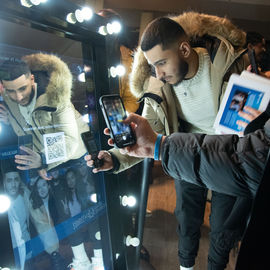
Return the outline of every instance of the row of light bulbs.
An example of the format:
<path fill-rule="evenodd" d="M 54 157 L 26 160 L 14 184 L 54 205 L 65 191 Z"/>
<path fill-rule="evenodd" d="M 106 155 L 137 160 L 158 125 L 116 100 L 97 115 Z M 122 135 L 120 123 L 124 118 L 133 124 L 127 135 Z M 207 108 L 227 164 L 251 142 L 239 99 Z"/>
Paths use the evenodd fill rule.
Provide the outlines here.
<path fill-rule="evenodd" d="M 92 9 L 88 7 L 85 7 L 81 9 L 78 9 L 74 12 L 68 13 L 66 17 L 66 21 L 71 24 L 75 24 L 77 22 L 82 23 L 89 20 L 93 17 L 93 13 Z M 107 25 L 100 26 L 98 32 L 103 35 L 111 34 L 118 34 L 121 30 L 122 26 L 121 25 L 118 21 L 115 21 L 111 23 L 107 23 Z M 43 3 L 47 2 L 47 0 L 20 0 L 21 4 L 22 5 L 29 8 L 33 6 L 37 6 Z"/>

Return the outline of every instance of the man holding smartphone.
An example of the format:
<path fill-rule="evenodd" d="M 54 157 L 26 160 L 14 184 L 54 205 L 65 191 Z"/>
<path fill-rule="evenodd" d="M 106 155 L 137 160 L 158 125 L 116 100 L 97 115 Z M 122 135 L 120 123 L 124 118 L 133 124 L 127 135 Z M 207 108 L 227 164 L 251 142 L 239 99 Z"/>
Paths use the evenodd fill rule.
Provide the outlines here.
<path fill-rule="evenodd" d="M 144 99 L 144 109 L 142 115 L 147 119 L 154 130 L 159 133 L 167 135 L 180 130 L 186 132 L 214 134 L 213 124 L 230 74 L 234 72 L 239 73 L 248 65 L 241 56 L 247 51 L 241 48 L 245 42 L 245 34 L 234 26 L 230 21 L 214 16 L 189 12 L 173 18 L 159 18 L 150 23 L 145 30 L 141 40 L 140 47 L 135 55 L 134 64 L 131 76 L 131 89 L 136 96 Z M 229 257 L 229 253 L 235 242 L 240 239 L 245 226 L 245 222 L 250 209 L 251 200 L 243 197 L 237 197 L 213 192 L 212 197 L 210 245 L 208 259 L 208 270 L 225 270 Z M 203 222 L 207 190 L 203 185 L 201 187 L 184 181 L 175 180 L 177 200 L 175 213 L 179 223 L 179 251 L 180 269 L 194 269 L 195 260 L 198 251 L 200 235 L 200 227 Z M 110 152 L 101 152 L 98 158 L 104 158 L 104 166 L 99 169 L 94 169 L 93 172 L 112 169 L 116 173 L 129 167 L 139 160 L 135 158 L 122 155 L 118 150 L 110 150 Z M 189 38 L 198 36 L 197 44 L 202 48 L 192 48 Z M 235 37 L 225 34 L 235 32 Z M 150 75 L 154 72 L 157 78 Z M 233 211 L 234 215 L 228 216 Z"/>

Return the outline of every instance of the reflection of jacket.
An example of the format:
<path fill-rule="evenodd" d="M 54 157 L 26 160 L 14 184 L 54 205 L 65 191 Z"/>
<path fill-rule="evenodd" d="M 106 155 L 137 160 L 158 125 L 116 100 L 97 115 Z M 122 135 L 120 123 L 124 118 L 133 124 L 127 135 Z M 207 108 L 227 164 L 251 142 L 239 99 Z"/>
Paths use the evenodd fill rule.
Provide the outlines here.
<path fill-rule="evenodd" d="M 136 99 L 133 95 L 130 90 L 129 83 L 129 75 L 131 71 L 132 60 L 132 56 L 131 55 L 132 51 L 131 50 L 124 46 L 120 46 L 121 56 L 121 64 L 125 67 L 126 71 L 125 75 L 124 76 L 120 78 L 120 95 L 124 103 L 125 109 L 129 112 L 136 112 L 139 106 L 139 104 Z"/>
<path fill-rule="evenodd" d="M 175 179 L 184 180 L 199 185 L 205 185 L 212 190 L 234 196 L 242 196 L 255 197 L 259 185 L 262 177 L 270 144 L 270 120 L 268 120 L 265 125 L 264 129 L 251 133 L 240 139 L 237 135 L 211 135 L 195 134 L 175 133 L 165 139 L 161 149 L 162 164 L 165 171 L 167 173 Z"/>
<path fill-rule="evenodd" d="M 67 159 L 50 164 L 48 170 L 70 159 L 75 159 L 81 157 L 86 151 L 80 137 L 80 133 L 87 130 L 88 126 L 82 121 L 82 117 L 75 109 L 70 100 L 71 96 L 72 80 L 72 75 L 69 70 L 67 65 L 57 57 L 53 55 L 39 53 L 26 56 L 23 59 L 29 66 L 37 84 L 37 98 L 34 110 L 32 114 L 32 122 L 31 126 L 28 125 L 20 112 L 17 104 L 9 99 L 6 95 L 5 100 L 8 106 L 10 113 L 10 122 L 14 130 L 18 136 L 29 134 L 33 134 L 33 140 L 34 150 L 38 152 L 44 152 L 43 137 L 44 134 L 60 132 L 64 132 L 67 156 Z"/>
<path fill-rule="evenodd" d="M 180 23 L 190 37 L 193 38 L 193 42 L 207 48 L 211 61 L 211 65 L 209 69 L 212 87 L 217 91 L 213 93 L 215 100 L 215 108 L 217 113 L 226 84 L 226 82 L 230 73 L 244 70 L 247 64 L 242 56 L 246 51 L 240 47 L 245 44 L 245 34 L 234 26 L 229 20 L 211 15 L 201 14 L 193 12 L 189 12 L 173 18 L 175 20 Z M 147 118 L 151 126 L 156 132 L 168 135 L 173 132 L 177 132 L 181 127 L 177 114 L 177 109 L 175 101 L 177 99 L 172 90 L 172 88 L 168 83 L 164 83 L 151 76 L 151 69 L 141 50 L 139 48 L 135 55 L 133 67 L 131 75 L 131 90 L 135 96 L 144 100 L 144 105 L 143 116 Z M 120 162 L 119 170 L 123 170 L 136 162 L 134 158 L 125 157 L 116 150 L 111 150 Z M 203 35 L 212 35 L 206 37 Z"/>

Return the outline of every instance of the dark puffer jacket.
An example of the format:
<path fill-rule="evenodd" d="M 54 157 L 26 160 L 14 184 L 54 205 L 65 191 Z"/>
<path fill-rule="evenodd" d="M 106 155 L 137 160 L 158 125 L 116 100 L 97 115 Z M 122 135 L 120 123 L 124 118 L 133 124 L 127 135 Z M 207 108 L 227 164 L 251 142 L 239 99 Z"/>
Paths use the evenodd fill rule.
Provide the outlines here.
<path fill-rule="evenodd" d="M 212 190 L 222 193 L 234 196 L 244 196 L 254 198 L 263 175 L 270 144 L 270 118 L 265 124 L 263 129 L 260 129 L 241 138 L 236 135 L 211 135 L 195 134 L 175 133 L 165 139 L 161 150 L 162 164 L 165 172 L 175 179 L 187 181 L 199 185 L 205 186 Z"/>

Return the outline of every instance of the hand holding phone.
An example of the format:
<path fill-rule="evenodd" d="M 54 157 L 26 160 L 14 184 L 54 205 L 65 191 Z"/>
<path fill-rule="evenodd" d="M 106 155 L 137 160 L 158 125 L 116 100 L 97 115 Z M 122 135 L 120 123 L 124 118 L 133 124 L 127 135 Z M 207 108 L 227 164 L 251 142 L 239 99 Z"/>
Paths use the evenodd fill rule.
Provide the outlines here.
<path fill-rule="evenodd" d="M 248 56 L 250 61 L 251 67 L 251 72 L 254 73 L 259 74 L 258 66 L 256 60 L 255 54 L 255 50 L 253 49 L 249 49 L 248 52 Z"/>
<path fill-rule="evenodd" d="M 123 148 L 127 146 L 132 145 L 136 143 L 136 138 L 134 133 L 130 125 L 124 124 L 123 120 L 127 117 L 123 102 L 119 95 L 105 95 L 100 97 L 99 101 L 107 126 L 110 130 L 110 135 L 114 142 L 115 146 L 119 148 Z"/>
<path fill-rule="evenodd" d="M 94 162 L 94 168 L 98 168 L 103 166 L 103 160 L 98 158 L 98 154 L 99 152 L 96 144 L 95 139 L 93 135 L 90 131 L 88 131 L 81 134 L 81 137 L 88 152 L 91 156 L 91 157 Z"/>

